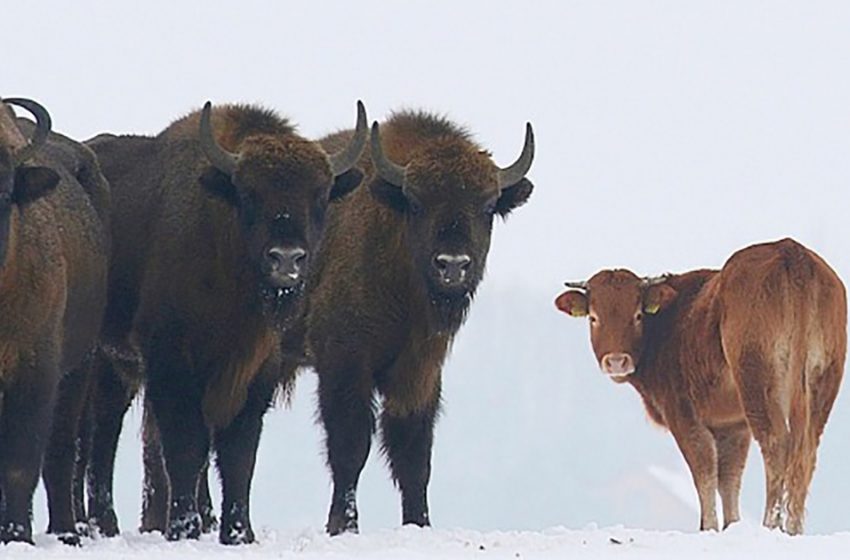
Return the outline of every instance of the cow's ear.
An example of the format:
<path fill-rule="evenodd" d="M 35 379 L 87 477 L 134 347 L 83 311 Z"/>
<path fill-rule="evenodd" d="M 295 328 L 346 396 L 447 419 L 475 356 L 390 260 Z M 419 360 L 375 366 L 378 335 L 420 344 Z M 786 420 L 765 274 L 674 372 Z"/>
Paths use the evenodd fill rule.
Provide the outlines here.
<path fill-rule="evenodd" d="M 208 193 L 226 202 L 233 207 L 238 207 L 239 203 L 237 189 L 233 184 L 229 176 L 212 166 L 208 166 L 203 172 L 199 178 L 199 182 Z"/>
<path fill-rule="evenodd" d="M 583 317 L 589 314 L 587 295 L 581 291 L 571 290 L 563 293 L 558 296 L 555 301 L 556 307 L 561 311 L 573 317 Z"/>
<path fill-rule="evenodd" d="M 38 166 L 22 166 L 15 169 L 15 181 L 13 193 L 13 201 L 20 206 L 24 206 L 39 199 L 53 191 L 59 183 L 60 178 L 57 172 L 50 168 Z"/>
<path fill-rule="evenodd" d="M 334 201 L 343 197 L 355 189 L 361 182 L 363 178 L 363 172 L 356 168 L 352 168 L 340 175 L 336 176 L 330 193 L 329 200 Z"/>
<path fill-rule="evenodd" d="M 645 313 L 650 314 L 655 314 L 665 309 L 674 301 L 678 294 L 677 291 L 666 283 L 649 286 L 644 292 L 643 297 L 643 308 Z"/>
<path fill-rule="evenodd" d="M 409 205 L 407 199 L 404 194 L 401 187 L 388 182 L 378 177 L 370 184 L 370 190 L 373 196 L 380 202 L 400 212 L 407 212 Z"/>
<path fill-rule="evenodd" d="M 528 179 L 524 178 L 515 184 L 503 189 L 496 203 L 496 211 L 500 216 L 504 218 L 514 209 L 526 203 L 534 188 L 532 183 Z"/>

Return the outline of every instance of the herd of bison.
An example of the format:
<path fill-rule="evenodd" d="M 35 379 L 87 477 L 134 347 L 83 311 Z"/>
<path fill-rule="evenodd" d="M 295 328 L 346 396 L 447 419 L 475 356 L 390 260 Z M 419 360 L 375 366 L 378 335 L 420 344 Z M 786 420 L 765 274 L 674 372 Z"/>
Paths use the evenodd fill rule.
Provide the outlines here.
<path fill-rule="evenodd" d="M 249 496 L 264 415 L 278 395 L 290 392 L 298 370 L 309 367 L 318 374 L 318 404 L 333 487 L 326 528 L 331 535 L 358 530 L 357 485 L 376 432 L 401 496 L 402 524 L 430 525 L 427 497 L 435 422 L 440 408 L 442 366 L 484 273 L 493 222 L 527 202 L 534 187 L 527 177 L 536 149 L 531 124 L 516 162 L 501 169 L 463 126 L 426 112 L 403 111 L 369 127 L 364 106 L 358 101 L 356 127 L 314 141 L 298 135 L 293 124 L 273 111 L 253 105 L 209 105 L 175 121 L 155 136 L 102 134 L 82 143 L 53 132 L 49 112 L 33 99 L 6 98 L 0 106 L 0 540 L 32 542 L 32 500 L 39 476 L 43 476 L 49 507 L 49 532 L 71 545 L 88 535 L 114 536 L 120 531 L 112 500 L 114 461 L 124 414 L 142 388 L 144 404 L 144 492 L 141 530 L 161 532 L 169 540 L 190 538 L 218 529 L 221 544 L 253 543 Z M 752 437 L 760 446 L 766 474 L 765 526 L 800 534 L 817 448 L 843 376 L 846 345 L 846 299 L 842 281 L 818 255 L 790 239 L 740 249 L 720 269 L 642 278 L 625 269 L 603 270 L 585 281 L 570 282 L 554 303 L 566 315 L 589 318 L 591 344 L 603 374 L 637 389 L 652 421 L 669 429 L 690 468 L 701 506 L 701 530 L 719 529 L 716 495 L 721 499 L 723 528 L 738 520 L 741 479 Z M 220 475 L 222 500 L 218 519 L 211 504 L 207 471 L 211 456 Z M 31 118 L 16 117 L 13 107 L 25 110 Z"/>

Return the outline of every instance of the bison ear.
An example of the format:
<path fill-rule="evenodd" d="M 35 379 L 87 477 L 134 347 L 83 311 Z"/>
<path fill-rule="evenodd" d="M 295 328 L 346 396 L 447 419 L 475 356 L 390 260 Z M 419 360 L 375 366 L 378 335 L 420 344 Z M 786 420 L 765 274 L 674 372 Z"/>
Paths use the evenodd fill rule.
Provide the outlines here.
<path fill-rule="evenodd" d="M 650 314 L 655 314 L 669 306 L 674 301 L 678 294 L 677 291 L 666 283 L 649 286 L 644 292 L 643 299 L 643 308 L 645 313 Z"/>
<path fill-rule="evenodd" d="M 363 178 L 363 172 L 357 168 L 353 168 L 335 177 L 329 198 L 330 201 L 335 201 L 345 196 L 355 189 L 359 185 Z"/>
<path fill-rule="evenodd" d="M 571 290 L 563 293 L 556 298 L 555 303 L 556 307 L 561 311 L 573 317 L 585 317 L 588 313 L 588 302 L 586 294 L 576 290 Z"/>
<path fill-rule="evenodd" d="M 224 201 L 234 207 L 238 207 L 239 203 L 238 198 L 238 193 L 229 176 L 212 166 L 206 168 L 199 178 L 199 181 L 204 189 L 211 195 L 216 197 Z"/>
<path fill-rule="evenodd" d="M 380 202 L 400 212 L 406 212 L 409 205 L 401 187 L 395 185 L 377 177 L 370 186 L 370 190 L 373 196 Z"/>
<path fill-rule="evenodd" d="M 533 190 L 533 185 L 528 179 L 524 178 L 517 183 L 503 189 L 496 203 L 496 211 L 503 219 L 514 209 L 522 205 L 527 201 Z"/>
<path fill-rule="evenodd" d="M 24 206 L 48 194 L 55 189 L 61 179 L 58 173 L 52 169 L 45 167 L 29 167 L 25 166 L 16 168 L 15 181 L 13 195 L 13 201 L 20 206 Z"/>

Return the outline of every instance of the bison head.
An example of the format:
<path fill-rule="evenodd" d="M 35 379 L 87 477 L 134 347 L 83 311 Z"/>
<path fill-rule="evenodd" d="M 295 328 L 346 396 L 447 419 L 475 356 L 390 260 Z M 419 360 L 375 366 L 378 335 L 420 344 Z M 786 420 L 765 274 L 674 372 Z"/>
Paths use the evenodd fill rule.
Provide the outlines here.
<path fill-rule="evenodd" d="M 413 154 L 407 165 L 401 166 L 390 160 L 383 152 L 378 123 L 373 123 L 371 135 L 371 153 L 376 175 L 369 188 L 376 199 L 404 215 L 407 243 L 413 266 L 424 278 L 431 302 L 445 328 L 450 330 L 459 326 L 483 274 L 490 243 L 494 215 L 505 217 L 515 208 L 526 202 L 534 187 L 525 176 L 531 165 L 534 153 L 534 140 L 532 126 L 527 124 L 524 148 L 516 162 L 504 169 L 497 167 L 487 153 L 465 139 L 449 135 L 429 140 Z"/>
<path fill-rule="evenodd" d="M 555 301 L 557 308 L 573 317 L 589 317 L 592 346 L 602 372 L 619 382 L 625 381 L 638 367 L 643 353 L 645 336 L 648 322 L 675 299 L 677 292 L 667 282 L 667 276 L 652 278 L 640 278 L 630 271 L 619 269 L 599 271 L 588 282 L 568 282 L 567 286 L 575 289 L 562 293 Z"/>
<path fill-rule="evenodd" d="M 20 98 L 2 99 L 2 103 L 23 107 L 34 115 L 37 123 L 34 133 L 28 144 L 16 150 L 12 150 L 4 144 L 5 139 L 0 139 L 0 264 L 4 264 L 9 245 L 13 211 L 16 206 L 20 211 L 27 205 L 52 191 L 60 181 L 59 175 L 52 168 L 29 165 L 27 163 L 45 143 L 51 129 L 51 118 L 44 107 L 32 100 Z"/>
<path fill-rule="evenodd" d="M 328 154 L 316 143 L 294 134 L 280 135 L 258 134 L 249 136 L 241 143 L 239 153 L 229 153 L 216 142 L 211 125 L 211 106 L 209 101 L 203 109 L 200 121 L 200 142 L 206 156 L 213 165 L 202 174 L 201 184 L 212 194 L 226 201 L 236 211 L 246 246 L 248 259 L 257 274 L 261 294 L 269 312 L 279 318 L 285 315 L 302 292 L 311 261 L 323 232 L 325 215 L 328 204 L 352 191 L 362 180 L 362 172 L 353 168 L 365 146 L 368 130 L 364 105 L 358 101 L 356 130 L 349 144 L 338 153 Z"/>

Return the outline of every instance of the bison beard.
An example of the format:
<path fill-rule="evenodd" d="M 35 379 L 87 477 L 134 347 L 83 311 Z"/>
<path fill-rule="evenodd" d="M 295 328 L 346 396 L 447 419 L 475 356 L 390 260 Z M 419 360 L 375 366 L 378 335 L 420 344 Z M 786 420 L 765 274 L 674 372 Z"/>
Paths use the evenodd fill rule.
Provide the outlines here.
<path fill-rule="evenodd" d="M 463 325 L 475 294 L 474 288 L 470 291 L 455 294 L 437 290 L 429 286 L 431 309 L 431 322 L 439 333 L 453 334 Z"/>
<path fill-rule="evenodd" d="M 281 288 L 273 286 L 264 281 L 261 285 L 260 292 L 263 314 L 272 324 L 277 331 L 285 331 L 292 323 L 294 318 L 299 316 L 303 306 L 304 283 L 294 287 Z"/>

